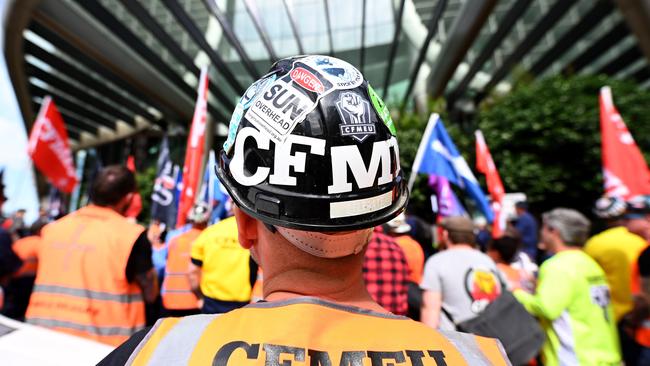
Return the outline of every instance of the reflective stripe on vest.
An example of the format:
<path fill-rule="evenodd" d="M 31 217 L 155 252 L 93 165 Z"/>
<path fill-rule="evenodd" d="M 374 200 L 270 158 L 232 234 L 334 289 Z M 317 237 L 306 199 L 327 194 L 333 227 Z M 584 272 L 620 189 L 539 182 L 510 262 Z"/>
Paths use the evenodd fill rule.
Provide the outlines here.
<path fill-rule="evenodd" d="M 102 301 L 110 301 L 124 303 L 130 303 L 143 302 L 143 298 L 141 293 L 133 294 L 115 294 L 104 292 L 85 289 L 80 289 L 68 287 L 52 285 L 43 285 L 39 284 L 34 286 L 33 293 L 57 294 Z"/>
<path fill-rule="evenodd" d="M 468 365 L 477 366 L 491 366 L 490 362 L 482 352 L 476 340 L 475 336 L 471 334 L 451 331 L 444 331 L 440 331 L 457 349 L 464 350 L 461 353 Z"/>
<path fill-rule="evenodd" d="M 126 365 L 141 366 L 168 365 L 172 364 L 195 365 L 211 364 L 216 366 L 251 365 L 304 364 L 319 365 L 347 365 L 351 366 L 396 364 L 417 366 L 430 365 L 441 366 L 486 365 L 506 366 L 510 365 L 498 341 L 455 332 L 439 332 L 406 318 L 343 305 L 312 298 L 302 298 L 285 301 L 250 305 L 219 316 L 206 315 L 181 318 L 169 318 L 158 322 L 136 349 Z"/>
<path fill-rule="evenodd" d="M 101 326 L 88 325 L 54 319 L 30 318 L 26 323 L 51 328 L 64 328 L 86 332 L 102 336 L 112 336 L 116 335 L 129 336 L 138 330 L 138 328 L 127 328 L 119 327 Z"/>

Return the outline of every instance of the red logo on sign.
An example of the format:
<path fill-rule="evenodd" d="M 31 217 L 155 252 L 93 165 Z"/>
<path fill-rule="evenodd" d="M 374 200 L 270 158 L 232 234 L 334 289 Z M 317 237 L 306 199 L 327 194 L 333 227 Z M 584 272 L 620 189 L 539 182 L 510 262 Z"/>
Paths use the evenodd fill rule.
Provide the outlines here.
<path fill-rule="evenodd" d="M 313 74 L 309 71 L 302 67 L 298 67 L 291 71 L 290 75 L 293 81 L 294 81 L 306 89 L 314 92 L 321 93 L 325 90 L 322 82 Z"/>

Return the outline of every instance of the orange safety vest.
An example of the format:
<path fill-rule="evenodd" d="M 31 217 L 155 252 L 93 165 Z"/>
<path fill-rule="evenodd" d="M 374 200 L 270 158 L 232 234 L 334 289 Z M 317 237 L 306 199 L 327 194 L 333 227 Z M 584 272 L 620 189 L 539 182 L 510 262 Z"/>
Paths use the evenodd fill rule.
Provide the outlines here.
<path fill-rule="evenodd" d="M 33 236 L 29 236 L 19 239 L 13 243 L 12 249 L 23 262 L 22 266 L 19 269 L 14 275 L 14 277 L 34 277 L 36 274 L 38 264 L 37 255 L 38 248 L 41 238 L 35 235 Z"/>
<path fill-rule="evenodd" d="M 135 366 L 179 364 L 188 365 L 243 366 L 256 365 L 386 365 L 392 364 L 430 366 L 454 365 L 459 366 L 470 365 L 474 366 L 509 365 L 501 344 L 495 340 L 457 332 L 437 331 L 407 318 L 331 302 L 315 298 L 305 297 L 276 302 L 258 303 L 220 315 L 201 315 L 182 318 L 170 318 L 159 320 L 150 332 L 134 351 L 126 364 Z"/>
<path fill-rule="evenodd" d="M 424 253 L 422 248 L 418 242 L 413 239 L 408 235 L 401 235 L 393 238 L 402 249 L 405 255 L 410 272 L 409 277 L 409 281 L 419 284 L 422 276 L 424 263 Z"/>
<path fill-rule="evenodd" d="M 191 245 L 203 230 L 193 228 L 188 231 L 180 235 L 175 237 L 170 241 L 168 249 L 168 255 L 165 270 L 165 275 L 161 290 L 163 306 L 167 309 L 172 310 L 183 310 L 198 309 L 198 299 L 192 291 L 188 277 L 189 270 Z"/>
<path fill-rule="evenodd" d="M 35 284 L 26 315 L 27 322 L 114 345 L 119 345 L 135 332 L 145 325 L 144 305 L 141 290 L 135 283 L 128 283 L 126 276 L 126 266 L 135 241 L 145 229 L 139 225 L 131 223 L 112 209 L 89 205 L 45 227 L 42 232 L 39 253 L 39 262 Z"/>

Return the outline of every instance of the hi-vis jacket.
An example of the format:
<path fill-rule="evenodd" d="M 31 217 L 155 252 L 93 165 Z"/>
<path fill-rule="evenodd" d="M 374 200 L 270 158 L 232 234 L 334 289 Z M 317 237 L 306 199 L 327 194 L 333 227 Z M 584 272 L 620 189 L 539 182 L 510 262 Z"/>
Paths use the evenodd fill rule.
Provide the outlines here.
<path fill-rule="evenodd" d="M 160 319 L 131 355 L 126 365 L 203 365 L 226 366 L 270 365 L 285 366 L 309 365 L 328 366 L 370 366 L 391 365 L 436 366 L 456 366 L 509 365 L 499 341 L 456 332 L 440 332 L 407 318 L 334 303 L 314 298 L 304 297 L 278 302 L 258 303 L 220 315 L 200 315 L 181 318 Z"/>
<path fill-rule="evenodd" d="M 134 283 L 129 283 L 126 278 L 126 266 L 135 241 L 143 231 L 143 227 L 129 222 L 111 209 L 91 205 L 83 208 L 45 227 L 42 232 L 35 284 L 26 315 L 28 323 L 39 325 L 117 346 L 145 325 L 144 304 L 140 288 Z"/>
<path fill-rule="evenodd" d="M 172 310 L 181 310 L 198 309 L 198 299 L 192 291 L 188 276 L 190 262 L 191 264 L 190 253 L 192 244 L 203 230 L 193 228 L 188 231 L 172 239 L 169 244 L 164 280 L 161 289 L 161 294 L 163 306 L 167 309 Z"/>

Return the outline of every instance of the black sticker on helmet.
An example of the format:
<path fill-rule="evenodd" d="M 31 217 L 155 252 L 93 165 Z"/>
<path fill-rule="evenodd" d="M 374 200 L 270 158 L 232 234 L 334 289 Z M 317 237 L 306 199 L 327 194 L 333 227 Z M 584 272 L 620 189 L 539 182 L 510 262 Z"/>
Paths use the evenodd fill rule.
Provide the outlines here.
<path fill-rule="evenodd" d="M 339 95 L 339 100 L 335 103 L 342 121 L 340 128 L 342 136 L 349 136 L 362 143 L 368 136 L 376 134 L 375 124 L 371 122 L 370 107 L 370 103 L 358 93 L 350 92 L 344 92 Z"/>

